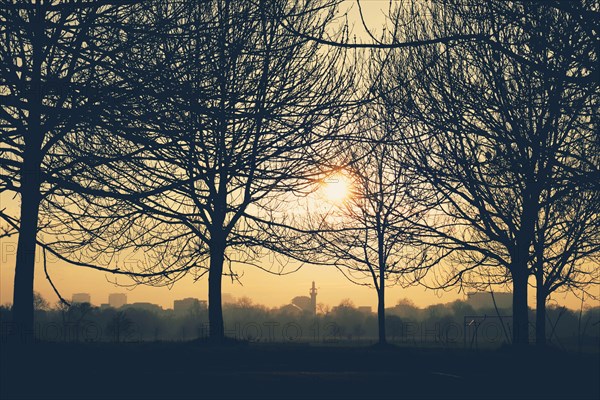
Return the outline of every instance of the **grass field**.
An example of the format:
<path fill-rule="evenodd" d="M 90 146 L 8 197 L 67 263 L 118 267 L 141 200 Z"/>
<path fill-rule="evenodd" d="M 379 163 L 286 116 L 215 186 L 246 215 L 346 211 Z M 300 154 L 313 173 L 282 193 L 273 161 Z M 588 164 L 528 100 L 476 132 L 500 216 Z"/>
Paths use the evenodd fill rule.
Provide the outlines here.
<path fill-rule="evenodd" d="M 598 399 L 600 395 L 600 359 L 598 354 L 579 354 L 548 350 L 542 352 L 535 349 L 519 354 L 510 349 L 470 351 L 460 350 L 328 346 L 260 344 L 237 344 L 225 346 L 212 346 L 204 343 L 72 344 L 38 343 L 26 347 L 1 344 L 0 398 L 45 398 L 64 399 L 147 398 L 340 398 L 511 398 L 568 399 L 585 398 Z"/>

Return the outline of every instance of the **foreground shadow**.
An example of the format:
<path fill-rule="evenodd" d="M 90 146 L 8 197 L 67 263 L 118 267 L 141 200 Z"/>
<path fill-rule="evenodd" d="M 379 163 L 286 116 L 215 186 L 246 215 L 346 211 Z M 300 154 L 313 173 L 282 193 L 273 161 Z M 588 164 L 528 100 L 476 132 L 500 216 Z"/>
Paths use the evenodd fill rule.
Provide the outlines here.
<path fill-rule="evenodd" d="M 202 340 L 184 343 L 84 344 L 39 343 L 27 346 L 2 346 L 1 361 L 0 398 L 59 398 L 63 399 L 140 398 L 454 398 L 571 398 L 597 398 L 600 394 L 598 379 L 600 372 L 599 354 L 582 355 L 548 350 L 516 351 L 508 348 L 495 351 L 474 351 L 431 349 L 408 349 L 395 346 L 351 347 L 333 347 L 295 344 L 255 344 L 234 340 L 217 343 Z M 548 385 L 549 376 L 560 376 L 560 383 Z"/>

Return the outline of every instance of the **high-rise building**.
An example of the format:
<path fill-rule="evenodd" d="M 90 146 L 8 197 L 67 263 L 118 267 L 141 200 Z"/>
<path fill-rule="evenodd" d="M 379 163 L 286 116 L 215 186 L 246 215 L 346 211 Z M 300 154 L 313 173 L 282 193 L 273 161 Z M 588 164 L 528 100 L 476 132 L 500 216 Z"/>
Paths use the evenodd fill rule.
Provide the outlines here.
<path fill-rule="evenodd" d="M 72 303 L 90 303 L 91 305 L 91 297 L 89 293 L 76 293 L 72 295 Z"/>
<path fill-rule="evenodd" d="M 119 308 L 127 304 L 127 295 L 122 293 L 113 293 L 109 295 L 108 299 L 108 303 L 111 307 L 115 308 Z"/>

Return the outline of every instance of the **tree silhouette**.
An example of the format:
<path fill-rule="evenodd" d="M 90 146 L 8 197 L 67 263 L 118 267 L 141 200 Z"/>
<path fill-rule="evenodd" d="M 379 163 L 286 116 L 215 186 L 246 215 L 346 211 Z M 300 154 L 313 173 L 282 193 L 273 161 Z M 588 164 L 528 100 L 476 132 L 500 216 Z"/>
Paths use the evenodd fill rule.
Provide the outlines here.
<path fill-rule="evenodd" d="M 586 88 L 596 85 L 598 80 L 598 45 L 598 32 L 593 27 L 600 14 L 596 4 L 592 1 L 586 0 L 568 2 L 556 1 L 507 1 L 494 0 L 489 2 L 482 2 L 478 6 L 467 5 L 459 1 L 451 1 L 446 3 L 448 7 L 466 20 L 504 21 L 503 25 L 497 25 L 492 35 L 480 35 L 485 44 L 533 70 L 559 81 Z M 528 43 L 537 42 L 542 43 L 557 57 L 540 58 L 531 54 Z M 535 18 L 539 14 L 553 15 L 553 25 L 540 24 Z M 571 45 L 565 46 L 565 41 Z"/>
<path fill-rule="evenodd" d="M 420 195 L 419 182 L 402 166 L 402 148 L 397 145 L 394 135 L 396 126 L 390 126 L 391 120 L 384 117 L 386 111 L 382 104 L 370 103 L 366 108 L 357 133 L 351 138 L 346 136 L 340 146 L 344 147 L 345 167 L 325 180 L 325 186 L 335 180 L 348 180 L 348 196 L 333 202 L 321 212 L 313 213 L 308 224 L 314 240 L 312 251 L 303 250 L 302 245 L 295 245 L 295 251 L 302 250 L 297 257 L 309 262 L 336 266 L 351 282 L 374 287 L 377 293 L 378 305 L 377 310 L 378 318 L 379 344 L 386 344 L 385 286 L 413 283 L 420 279 L 428 261 L 424 250 L 416 239 L 418 228 L 413 221 L 422 221 L 428 211 L 414 198 Z"/>
<path fill-rule="evenodd" d="M 431 45 L 442 44 L 451 46 L 463 42 L 476 42 L 483 43 L 537 72 L 551 76 L 557 79 L 583 86 L 592 85 L 598 81 L 597 59 L 598 55 L 598 32 L 594 29 L 594 25 L 600 14 L 593 0 L 570 1 L 546 0 L 506 1 L 501 0 L 479 1 L 466 3 L 459 0 L 439 0 L 428 2 L 408 1 L 392 5 L 391 1 L 386 13 L 387 19 L 384 37 L 377 37 L 364 17 L 363 7 L 360 0 L 356 0 L 361 23 L 371 41 L 363 43 L 349 40 L 350 27 L 346 23 L 344 40 L 314 37 L 296 28 L 291 23 L 286 26 L 289 31 L 306 39 L 315 41 L 330 46 L 355 49 L 388 50 L 414 48 Z M 529 40 L 547 41 L 552 51 L 559 51 L 561 57 L 569 60 L 572 66 L 568 69 L 558 68 L 552 63 L 531 56 L 527 52 L 527 46 L 520 46 Z M 538 12 L 559 14 L 562 23 L 550 26 L 532 24 L 528 17 Z M 558 49 L 553 47 L 553 40 L 561 41 L 565 33 L 571 35 L 572 48 L 564 48 L 559 44 Z M 462 23 L 449 25 L 444 22 L 447 14 L 454 14 Z M 488 25 L 482 30 L 480 23 L 501 20 L 505 23 L 496 25 L 491 32 Z M 431 23 L 445 26 L 435 31 L 421 29 Z M 329 7 L 335 7 L 339 4 L 334 1 Z"/>
<path fill-rule="evenodd" d="M 2 131 L 0 154 L 0 193 L 15 193 L 20 198 L 20 217 L 2 209 L 0 215 L 6 224 L 19 232 L 16 262 L 13 315 L 17 328 L 27 335 L 33 331 L 33 283 L 36 247 L 38 230 L 52 223 L 52 216 L 41 221 L 40 210 L 48 200 L 60 198 L 62 185 L 75 178 L 86 165 L 100 166 L 104 160 L 95 156 L 101 147 L 112 115 L 123 115 L 123 110 L 116 112 L 116 106 L 126 100 L 123 90 L 127 85 L 110 69 L 115 54 L 124 45 L 118 40 L 121 18 L 132 11 L 133 3 L 87 2 L 83 1 L 51 2 L 41 1 L 1 1 L 0 12 L 2 45 L 0 49 L 0 97 L 2 101 L 0 112 L 0 124 Z"/>
<path fill-rule="evenodd" d="M 114 342 L 119 343 L 124 339 L 126 339 L 132 334 L 133 330 L 133 322 L 128 317 L 126 313 L 122 311 L 116 311 L 112 317 L 109 321 L 106 326 L 107 331 L 111 337 Z"/>
<path fill-rule="evenodd" d="M 156 285 L 169 285 L 189 272 L 197 279 L 208 273 L 210 336 L 217 341 L 224 338 L 221 298 L 221 282 L 224 275 L 236 276 L 231 264 L 257 265 L 261 248 L 271 243 L 266 226 L 276 222 L 278 213 L 286 212 L 286 203 L 293 192 L 306 190 L 317 170 L 318 155 L 326 153 L 340 120 L 342 102 L 349 96 L 347 89 L 352 81 L 343 51 L 324 52 L 319 45 L 289 34 L 281 25 L 284 18 L 292 19 L 316 35 L 322 35 L 332 18 L 329 14 L 319 16 L 306 12 L 305 7 L 315 6 L 293 1 L 219 1 L 179 2 L 187 12 L 179 12 L 177 22 L 145 50 L 150 70 L 159 72 L 145 92 L 151 100 L 138 140 L 147 142 L 149 150 L 123 161 L 119 173 L 96 171 L 95 180 L 111 188 L 108 192 L 128 194 L 70 197 L 71 218 L 78 226 L 67 222 L 68 234 L 77 238 L 70 241 L 69 251 L 81 254 L 87 251 L 92 258 L 106 250 L 131 249 L 143 250 L 148 256 L 144 264 L 129 266 L 129 271 L 136 275 L 137 282 Z M 170 8 L 159 8 L 156 13 L 170 14 Z"/>
<path fill-rule="evenodd" d="M 592 142 L 593 123 L 590 119 L 594 90 L 544 72 L 486 43 L 469 42 L 451 46 L 434 46 L 409 50 L 389 57 L 382 76 L 386 84 L 380 91 L 391 109 L 395 109 L 394 120 L 411 120 L 412 128 L 404 131 L 403 145 L 409 162 L 405 165 L 421 177 L 441 204 L 437 217 L 418 225 L 429 232 L 422 238 L 440 248 L 440 257 L 454 266 L 444 285 L 459 283 L 481 284 L 484 276 L 496 282 L 512 281 L 513 290 L 513 344 L 526 344 L 528 339 L 527 284 L 534 255 L 532 249 L 536 239 L 536 225 L 546 203 L 555 201 L 563 186 L 579 179 L 582 165 L 592 162 L 589 158 L 579 159 L 580 150 Z M 524 40 L 518 29 L 500 29 L 506 21 L 472 18 L 467 21 L 507 42 L 513 40 L 520 43 Z M 561 67 L 568 65 L 568 59 L 562 63 L 559 55 L 550 56 L 547 44 L 534 38 L 525 43 L 529 59 Z M 561 25 L 565 16 L 535 8 L 527 14 L 527 20 L 534 26 Z M 444 7 L 439 14 L 444 19 L 424 28 L 434 30 L 465 23 L 464 16 Z M 573 45 L 569 36 L 563 35 L 562 48 Z"/>
<path fill-rule="evenodd" d="M 34 310 L 37 311 L 47 311 L 50 309 L 50 305 L 48 301 L 39 293 L 38 292 L 34 292 Z"/>
<path fill-rule="evenodd" d="M 531 269 L 536 281 L 536 344 L 544 346 L 547 340 L 546 329 L 546 304 L 551 294 L 558 291 L 571 291 L 577 294 L 583 292 L 585 297 L 594 299 L 598 297 L 591 289 L 600 283 L 598 264 L 599 242 L 598 208 L 600 204 L 597 191 L 581 185 L 574 185 L 567 193 L 561 195 L 554 191 L 549 192 L 557 198 L 550 201 L 546 198 L 541 201 L 543 205 L 536 225 L 535 256 Z"/>

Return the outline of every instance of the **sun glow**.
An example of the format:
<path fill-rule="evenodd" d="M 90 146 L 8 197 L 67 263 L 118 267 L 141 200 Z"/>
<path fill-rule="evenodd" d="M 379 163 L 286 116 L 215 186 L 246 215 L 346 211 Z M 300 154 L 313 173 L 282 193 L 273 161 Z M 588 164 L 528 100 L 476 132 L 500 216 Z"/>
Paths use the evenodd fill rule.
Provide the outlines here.
<path fill-rule="evenodd" d="M 336 174 L 324 180 L 324 185 L 323 189 L 325 198 L 330 201 L 335 202 L 341 202 L 346 199 L 349 195 L 350 190 L 350 186 L 347 178 L 342 175 Z"/>

